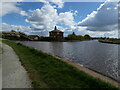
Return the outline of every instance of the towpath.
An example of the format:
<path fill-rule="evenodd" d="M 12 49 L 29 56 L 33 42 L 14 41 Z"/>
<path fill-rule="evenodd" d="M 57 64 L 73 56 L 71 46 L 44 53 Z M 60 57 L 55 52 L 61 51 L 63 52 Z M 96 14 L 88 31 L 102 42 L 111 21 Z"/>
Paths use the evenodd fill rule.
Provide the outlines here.
<path fill-rule="evenodd" d="M 12 48 L 5 44 L 2 44 L 3 51 L 2 54 L 2 88 L 31 88 L 31 82 L 28 76 L 27 72 L 21 64 L 21 62 L 20 62 L 18 57 Z"/>

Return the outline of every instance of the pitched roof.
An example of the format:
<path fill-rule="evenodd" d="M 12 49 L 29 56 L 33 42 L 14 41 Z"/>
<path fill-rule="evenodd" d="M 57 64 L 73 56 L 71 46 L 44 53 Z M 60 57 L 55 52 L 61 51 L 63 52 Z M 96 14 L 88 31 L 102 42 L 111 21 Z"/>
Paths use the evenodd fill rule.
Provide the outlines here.
<path fill-rule="evenodd" d="M 61 32 L 63 31 L 57 30 L 57 29 L 56 25 L 53 31 L 50 32 Z"/>

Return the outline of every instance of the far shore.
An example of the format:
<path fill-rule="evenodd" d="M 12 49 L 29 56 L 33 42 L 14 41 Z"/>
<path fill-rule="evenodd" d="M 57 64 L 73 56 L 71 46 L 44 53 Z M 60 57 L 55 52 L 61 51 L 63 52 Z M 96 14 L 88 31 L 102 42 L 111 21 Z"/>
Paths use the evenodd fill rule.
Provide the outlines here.
<path fill-rule="evenodd" d="M 120 39 L 99 39 L 99 42 L 112 44 L 120 44 Z"/>

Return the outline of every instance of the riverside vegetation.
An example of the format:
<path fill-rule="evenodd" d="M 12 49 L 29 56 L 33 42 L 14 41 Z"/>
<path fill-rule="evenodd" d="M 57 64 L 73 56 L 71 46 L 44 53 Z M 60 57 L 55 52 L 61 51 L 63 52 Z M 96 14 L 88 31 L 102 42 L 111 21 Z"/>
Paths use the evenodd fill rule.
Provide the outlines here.
<path fill-rule="evenodd" d="M 12 47 L 16 53 L 19 57 L 22 64 L 28 72 L 29 75 L 31 80 L 32 80 L 32 84 L 34 88 L 89 88 L 104 89 L 102 88 L 109 89 L 109 90 L 112 89 L 118 90 L 119 89 L 115 87 L 110 84 L 103 81 L 97 78 L 95 78 L 89 75 L 82 71 L 81 71 L 65 62 L 50 55 L 39 50 L 37 50 L 33 48 L 23 45 L 19 43 L 16 43 L 11 41 L 3 40 L 3 43 L 5 43 Z"/>

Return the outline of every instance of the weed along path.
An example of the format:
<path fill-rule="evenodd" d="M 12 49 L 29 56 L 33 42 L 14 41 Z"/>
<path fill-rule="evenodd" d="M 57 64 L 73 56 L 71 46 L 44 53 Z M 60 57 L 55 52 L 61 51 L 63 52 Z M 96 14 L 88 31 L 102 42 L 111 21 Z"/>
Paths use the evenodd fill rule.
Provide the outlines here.
<path fill-rule="evenodd" d="M 2 59 L 3 57 L 2 62 L 2 76 L 3 74 L 2 81 L 2 88 L 31 88 L 31 82 L 27 74 L 27 73 L 21 64 L 18 57 L 15 53 L 12 48 L 7 45 L 3 44 L 3 54 Z"/>

